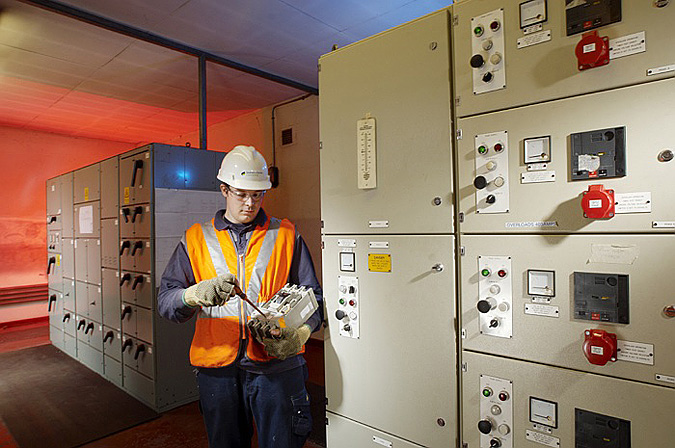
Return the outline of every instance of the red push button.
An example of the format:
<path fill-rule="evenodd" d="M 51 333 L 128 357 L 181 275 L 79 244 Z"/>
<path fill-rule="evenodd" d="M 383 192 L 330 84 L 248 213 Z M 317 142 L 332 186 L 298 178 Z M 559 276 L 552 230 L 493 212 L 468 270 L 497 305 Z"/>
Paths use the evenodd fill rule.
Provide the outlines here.
<path fill-rule="evenodd" d="M 584 354 L 590 363 L 597 365 L 604 366 L 610 361 L 615 362 L 617 355 L 617 337 L 614 333 L 609 333 L 603 330 L 595 329 L 585 331 L 585 339 L 583 345 L 583 350 Z"/>
<path fill-rule="evenodd" d="M 581 205 L 583 210 L 584 216 L 591 219 L 608 219 L 613 217 L 615 213 L 615 205 L 614 190 L 605 190 L 603 185 L 590 185 L 587 192 L 583 192 L 582 202 Z"/>

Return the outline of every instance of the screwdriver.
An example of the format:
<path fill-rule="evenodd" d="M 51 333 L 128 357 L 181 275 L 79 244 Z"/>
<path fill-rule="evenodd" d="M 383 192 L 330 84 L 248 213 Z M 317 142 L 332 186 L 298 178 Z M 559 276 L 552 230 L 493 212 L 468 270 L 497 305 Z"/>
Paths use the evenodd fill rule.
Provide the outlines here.
<path fill-rule="evenodd" d="M 256 311 L 264 318 L 266 318 L 266 316 L 252 301 L 248 299 L 246 295 L 237 284 L 234 287 L 234 293 L 247 303 L 253 307 L 255 311 Z"/>

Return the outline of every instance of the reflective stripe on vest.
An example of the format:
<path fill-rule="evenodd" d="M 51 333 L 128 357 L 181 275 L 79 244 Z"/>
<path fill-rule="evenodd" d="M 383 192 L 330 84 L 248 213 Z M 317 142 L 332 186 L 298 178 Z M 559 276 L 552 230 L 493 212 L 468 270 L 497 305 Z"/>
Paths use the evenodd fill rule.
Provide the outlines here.
<path fill-rule="evenodd" d="M 251 301 L 263 303 L 273 296 L 287 281 L 290 269 L 295 241 L 295 230 L 291 221 L 269 218 L 265 224 L 254 229 L 250 237 L 243 260 L 245 265 L 240 268 L 234 243 L 228 231 L 216 231 L 213 220 L 203 224 L 196 224 L 186 231 L 184 239 L 191 265 L 197 282 L 230 272 L 245 283 L 243 289 Z M 193 365 L 207 367 L 218 367 L 230 364 L 236 359 L 240 342 L 245 331 L 244 325 L 253 311 L 252 307 L 235 297 L 222 306 L 202 308 L 199 312 L 190 353 L 190 360 Z M 247 356 L 257 361 L 266 361 L 270 360 L 261 344 L 254 342 L 247 345 Z"/>

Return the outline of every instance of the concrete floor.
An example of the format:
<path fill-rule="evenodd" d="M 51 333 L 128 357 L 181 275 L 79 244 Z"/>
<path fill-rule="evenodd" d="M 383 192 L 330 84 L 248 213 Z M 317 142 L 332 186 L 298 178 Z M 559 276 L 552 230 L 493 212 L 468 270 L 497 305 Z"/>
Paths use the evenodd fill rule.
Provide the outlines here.
<path fill-rule="evenodd" d="M 81 446 L 84 448 L 204 448 L 208 446 L 205 431 L 196 401 L 164 413 L 158 418 L 154 420 Z M 49 329 L 47 319 L 22 325 L 0 325 L 0 353 L 46 344 L 49 344 Z M 308 344 L 306 356 L 310 371 L 310 381 L 323 387 L 323 354 L 319 343 Z M 0 418 L 0 448 L 19 448 L 4 424 Z M 325 446 L 308 441 L 303 448 L 321 448 Z M 255 439 L 252 446 L 257 446 Z"/>

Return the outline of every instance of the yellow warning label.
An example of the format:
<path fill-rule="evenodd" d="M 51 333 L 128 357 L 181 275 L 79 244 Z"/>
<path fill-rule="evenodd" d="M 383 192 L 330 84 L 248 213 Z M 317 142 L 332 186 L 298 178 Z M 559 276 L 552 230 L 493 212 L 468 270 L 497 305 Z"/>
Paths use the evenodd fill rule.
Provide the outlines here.
<path fill-rule="evenodd" d="M 391 254 L 368 254 L 368 267 L 369 271 L 376 272 L 391 272 Z"/>
<path fill-rule="evenodd" d="M 89 200 L 89 189 L 88 187 L 84 187 L 84 200 L 87 201 Z"/>
<path fill-rule="evenodd" d="M 124 205 L 129 204 L 130 200 L 130 187 L 125 187 L 124 190 Z"/>
<path fill-rule="evenodd" d="M 60 264 L 61 257 L 58 253 L 56 256 L 56 265 L 57 267 L 61 265 Z"/>

